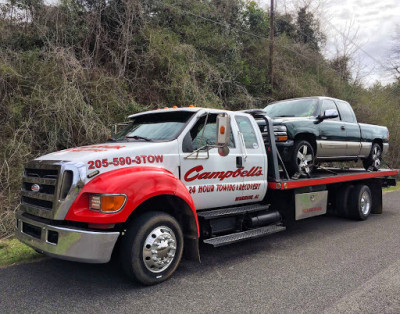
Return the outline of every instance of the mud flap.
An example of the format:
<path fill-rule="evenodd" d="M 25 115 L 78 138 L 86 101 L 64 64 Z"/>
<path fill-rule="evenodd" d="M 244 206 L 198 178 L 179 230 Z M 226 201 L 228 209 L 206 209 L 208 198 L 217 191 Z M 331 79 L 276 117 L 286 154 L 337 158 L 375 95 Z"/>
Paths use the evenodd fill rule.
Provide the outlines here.
<path fill-rule="evenodd" d="M 196 237 L 185 236 L 184 241 L 184 254 L 183 252 L 185 259 L 186 259 L 194 261 L 199 261 L 197 262 L 201 263 L 199 248 L 199 239 Z"/>

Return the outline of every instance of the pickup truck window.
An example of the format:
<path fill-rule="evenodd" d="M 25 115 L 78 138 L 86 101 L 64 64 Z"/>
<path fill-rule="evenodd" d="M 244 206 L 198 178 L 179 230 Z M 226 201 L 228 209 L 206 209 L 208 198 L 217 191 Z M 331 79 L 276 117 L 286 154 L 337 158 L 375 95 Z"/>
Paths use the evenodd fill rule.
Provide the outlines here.
<path fill-rule="evenodd" d="M 298 117 L 317 116 L 318 104 L 318 99 L 295 99 L 297 100 L 284 101 L 278 102 L 271 104 L 264 108 L 264 111 L 266 111 L 268 116 L 272 118 L 285 117 Z"/>
<path fill-rule="evenodd" d="M 196 123 L 192 128 L 185 138 L 184 142 L 183 151 L 186 152 L 191 152 L 202 147 L 206 145 L 215 145 L 216 141 L 217 128 L 216 124 L 216 120 L 217 114 L 208 114 L 208 119 L 207 115 L 202 116 Z M 234 149 L 235 145 L 232 132 L 231 131 L 230 138 L 230 142 L 229 147 Z M 207 123 L 205 123 L 207 117 Z"/>
<path fill-rule="evenodd" d="M 176 139 L 194 113 L 187 111 L 177 111 L 175 112 L 160 112 L 141 115 L 133 118 L 126 128 L 125 128 L 114 137 L 114 140 L 119 141 L 131 139 L 154 141 L 167 141 Z"/>
<path fill-rule="evenodd" d="M 236 116 L 236 121 L 238 125 L 240 131 L 243 135 L 244 140 L 246 148 L 247 149 L 257 149 L 258 147 L 258 143 L 256 135 L 253 127 L 248 117 L 240 116 Z"/>
<path fill-rule="evenodd" d="M 337 104 L 341 118 L 342 121 L 352 123 L 357 123 L 357 121 L 354 112 L 351 107 L 347 102 L 339 101 L 337 101 Z"/>
<path fill-rule="evenodd" d="M 324 112 L 329 109 L 333 109 L 338 111 L 338 109 L 334 101 L 328 99 L 324 99 L 321 107 L 321 111 L 320 114 L 323 115 L 324 115 Z M 340 121 L 340 118 L 338 117 L 329 119 L 331 121 Z"/>

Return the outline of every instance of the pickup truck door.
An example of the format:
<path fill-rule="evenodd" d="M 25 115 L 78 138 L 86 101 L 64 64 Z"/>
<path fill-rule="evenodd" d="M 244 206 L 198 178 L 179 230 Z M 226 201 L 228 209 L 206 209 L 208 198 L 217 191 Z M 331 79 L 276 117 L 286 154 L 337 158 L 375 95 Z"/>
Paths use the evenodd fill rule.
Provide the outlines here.
<path fill-rule="evenodd" d="M 263 138 L 256 121 L 253 118 L 246 115 L 236 114 L 235 119 L 238 129 L 238 136 L 241 141 L 243 167 L 248 174 L 244 177 L 244 182 L 242 186 L 243 195 L 241 200 L 249 202 L 255 202 L 263 199 L 267 189 L 267 158 Z"/>
<path fill-rule="evenodd" d="M 322 157 L 326 158 L 333 157 L 346 156 L 347 143 L 345 123 L 342 122 L 339 117 L 331 119 L 326 119 L 318 124 L 319 132 L 319 137 L 317 140 L 317 157 Z M 323 115 L 325 110 L 332 109 L 338 110 L 337 106 L 332 100 L 328 99 L 323 99 L 321 106 L 321 110 L 320 114 Z"/>
<path fill-rule="evenodd" d="M 183 135 L 182 141 L 179 145 L 180 161 L 180 179 L 186 186 L 193 199 L 196 209 L 202 209 L 229 206 L 237 203 L 236 199 L 244 194 L 240 188 L 243 183 L 244 179 L 241 175 L 240 164 L 240 158 L 242 158 L 242 154 L 235 124 L 231 122 L 231 140 L 229 145 L 230 153 L 224 157 L 220 156 L 217 148 L 203 149 L 195 153 L 196 149 L 203 147 L 207 144 L 214 145 L 216 140 L 216 121 L 217 113 L 205 113 L 196 120 Z"/>
<path fill-rule="evenodd" d="M 361 134 L 359 125 L 357 122 L 354 112 L 351 107 L 347 102 L 336 100 L 336 104 L 337 104 L 343 125 L 346 131 L 346 141 L 347 145 L 346 150 L 346 156 L 357 156 L 360 154 L 361 146 Z"/>

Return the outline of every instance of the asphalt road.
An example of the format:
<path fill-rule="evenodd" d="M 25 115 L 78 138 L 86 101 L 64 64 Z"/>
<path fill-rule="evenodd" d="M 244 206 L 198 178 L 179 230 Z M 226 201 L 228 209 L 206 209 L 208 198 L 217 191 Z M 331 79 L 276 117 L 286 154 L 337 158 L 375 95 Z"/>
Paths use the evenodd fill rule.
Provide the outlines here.
<path fill-rule="evenodd" d="M 334 217 L 318 217 L 299 222 L 287 231 L 253 241 L 220 248 L 201 248 L 202 264 L 184 260 L 172 278 L 158 286 L 142 287 L 127 280 L 116 263 L 101 265 L 80 264 L 52 259 L 0 269 L 0 313 L 28 312 L 87 313 L 108 313 L 112 312 L 127 313 L 152 312 L 165 313 L 211 312 L 294 313 L 302 312 L 313 313 L 363 312 L 374 313 L 400 313 L 400 192 L 391 192 L 384 195 L 384 214 L 371 216 L 366 222 L 357 222 Z"/>

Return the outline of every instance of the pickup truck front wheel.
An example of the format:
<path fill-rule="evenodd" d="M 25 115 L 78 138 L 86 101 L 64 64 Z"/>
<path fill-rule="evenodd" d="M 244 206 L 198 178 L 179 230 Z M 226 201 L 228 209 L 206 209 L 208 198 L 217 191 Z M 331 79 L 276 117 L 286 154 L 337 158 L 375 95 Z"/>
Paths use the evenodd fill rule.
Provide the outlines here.
<path fill-rule="evenodd" d="M 377 143 L 373 143 L 370 154 L 369 154 L 368 158 L 363 160 L 363 165 L 366 170 L 368 170 L 372 167 L 372 170 L 379 170 L 381 166 L 382 154 L 382 150 L 381 146 Z"/>
<path fill-rule="evenodd" d="M 310 174 L 314 168 L 315 156 L 314 150 L 312 146 L 308 141 L 304 140 L 299 140 L 301 141 L 296 141 L 293 148 L 292 155 L 289 161 L 288 166 L 289 173 L 292 175 L 296 173 L 305 174 Z"/>
<path fill-rule="evenodd" d="M 178 266 L 182 256 L 183 246 L 183 236 L 180 226 L 174 217 L 162 212 L 148 212 L 133 221 L 122 239 L 120 254 L 121 262 L 124 270 L 129 277 L 145 285 L 151 285 L 159 283 L 168 279 L 175 271 Z"/>

